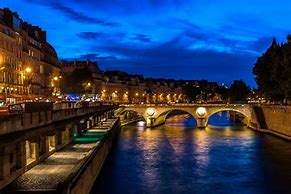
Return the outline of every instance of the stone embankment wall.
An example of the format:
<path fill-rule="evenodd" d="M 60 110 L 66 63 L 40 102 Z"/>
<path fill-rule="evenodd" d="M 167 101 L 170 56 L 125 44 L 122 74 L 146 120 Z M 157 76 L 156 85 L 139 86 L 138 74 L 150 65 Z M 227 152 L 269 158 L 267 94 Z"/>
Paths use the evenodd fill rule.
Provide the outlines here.
<path fill-rule="evenodd" d="M 89 193 L 96 179 L 99 174 L 102 167 L 115 139 L 116 139 L 120 131 L 120 120 L 118 119 L 112 127 L 112 129 L 108 131 L 106 137 L 102 140 L 98 146 L 93 152 L 91 156 L 80 169 L 79 172 L 72 177 L 66 180 L 65 182 L 57 192 L 58 193 L 82 194 L 86 194 Z"/>
<path fill-rule="evenodd" d="M 257 118 L 253 120 L 253 124 L 254 128 L 260 131 L 271 133 L 287 139 L 291 140 L 291 106 L 269 105 L 265 105 L 258 107 L 254 107 L 254 112 L 252 112 L 256 115 L 252 116 Z"/>

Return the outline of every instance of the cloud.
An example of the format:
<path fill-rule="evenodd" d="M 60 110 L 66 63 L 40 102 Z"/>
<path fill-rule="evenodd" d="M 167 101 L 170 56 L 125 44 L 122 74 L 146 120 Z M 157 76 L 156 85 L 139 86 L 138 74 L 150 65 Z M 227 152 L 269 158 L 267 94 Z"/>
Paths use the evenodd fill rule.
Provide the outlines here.
<path fill-rule="evenodd" d="M 252 66 L 256 59 L 270 44 L 272 35 L 277 35 L 287 34 L 291 21 L 287 10 L 288 6 L 283 6 L 277 3 L 267 6 L 270 0 L 262 6 L 258 6 L 258 2 L 251 5 L 242 0 L 234 1 L 227 0 L 222 3 L 214 0 L 205 1 L 199 0 L 106 0 L 69 0 L 45 0 L 25 0 L 35 4 L 44 5 L 41 10 L 47 10 L 52 17 L 51 21 L 58 20 L 59 15 L 65 15 L 66 21 L 62 20 L 57 24 L 65 28 L 55 30 L 51 39 L 53 44 L 59 52 L 60 57 L 66 56 L 99 61 L 104 68 L 110 68 L 126 70 L 132 72 L 143 73 L 147 76 L 161 76 L 183 78 L 204 78 L 226 80 L 245 78 L 252 82 L 253 80 L 251 72 Z M 47 22 L 47 18 L 41 21 L 41 17 L 36 21 L 38 25 Z M 68 40 L 72 40 L 74 44 L 67 44 Z M 21 4 L 13 3 L 21 9 Z M 71 20 L 79 22 L 75 23 L 66 22 Z M 280 11 L 277 15 L 273 8 Z M 25 3 L 32 7 L 36 5 Z M 15 0 L 22 3 L 24 0 Z M 72 47 L 78 48 L 73 51 Z M 41 14 L 37 12 L 33 15 Z"/>
<path fill-rule="evenodd" d="M 86 40 L 89 45 L 96 44 L 114 44 L 114 42 L 118 42 L 127 37 L 127 34 L 123 32 L 101 32 L 95 31 L 97 32 L 93 32 L 87 31 L 89 32 L 79 32 L 75 35 L 81 39 Z M 97 40 L 95 41 L 93 40 Z M 98 40 L 98 43 L 97 41 Z"/>
<path fill-rule="evenodd" d="M 105 38 L 109 36 L 108 35 L 107 33 L 97 32 L 82 32 L 75 34 L 80 38 L 88 40 L 92 40 L 101 38 Z"/>
<path fill-rule="evenodd" d="M 90 54 L 86 54 L 80 55 L 79 59 L 84 60 L 98 61 L 109 60 L 113 60 L 117 58 L 113 56 L 103 56 L 97 53 L 88 53 Z"/>
<path fill-rule="evenodd" d="M 106 20 L 101 18 L 93 17 L 90 16 L 76 10 L 70 7 L 66 6 L 58 1 L 54 0 L 41 1 L 39 0 L 25 0 L 31 3 L 35 3 L 50 7 L 51 8 L 62 13 L 64 15 L 72 20 L 77 21 L 75 22 L 85 23 L 94 24 L 107 27 L 112 27 L 120 25 L 116 22 Z"/>
<path fill-rule="evenodd" d="M 258 41 L 252 42 L 249 46 L 249 47 L 254 49 L 255 50 L 260 53 L 262 53 L 271 45 L 273 38 L 274 37 L 261 37 L 256 40 Z"/>
<path fill-rule="evenodd" d="M 143 42 L 151 42 L 151 38 L 144 34 L 141 34 L 137 33 L 137 35 L 136 33 L 132 39 L 137 40 Z"/>
<path fill-rule="evenodd" d="M 54 2 L 50 3 L 50 5 L 52 8 L 61 12 L 65 15 L 71 19 L 82 23 L 82 22 L 96 24 L 104 26 L 116 26 L 119 25 L 115 22 L 113 22 L 102 19 L 89 16 L 82 13 L 74 10 L 74 9 L 67 7 L 57 2 Z"/>
<path fill-rule="evenodd" d="M 189 38 L 202 41 L 207 41 L 212 37 L 209 34 L 201 32 L 202 31 L 185 30 L 184 34 Z"/>
<path fill-rule="evenodd" d="M 101 51 L 105 53 L 111 53 L 111 56 L 121 56 L 103 59 L 99 58 L 98 61 L 103 69 L 119 69 L 133 73 L 141 73 L 148 77 L 162 77 L 175 78 L 179 77 L 183 79 L 206 79 L 220 81 L 222 82 L 230 80 L 239 79 L 252 80 L 251 68 L 256 57 L 248 54 L 249 53 L 237 53 L 219 52 L 215 50 L 207 49 L 192 50 L 187 48 L 188 43 L 183 41 L 183 37 L 179 36 L 158 45 L 149 47 L 146 49 L 140 45 L 130 45 L 118 43 L 107 45 L 102 45 L 94 48 L 97 51 Z"/>

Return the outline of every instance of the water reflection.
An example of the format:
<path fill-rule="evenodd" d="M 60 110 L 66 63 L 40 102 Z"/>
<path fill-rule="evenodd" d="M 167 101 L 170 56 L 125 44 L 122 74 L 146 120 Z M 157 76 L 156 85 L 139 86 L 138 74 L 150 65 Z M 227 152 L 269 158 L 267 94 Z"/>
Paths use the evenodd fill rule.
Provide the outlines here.
<path fill-rule="evenodd" d="M 92 193 L 200 193 L 291 193 L 290 182 L 291 184 L 291 144 L 280 139 L 268 135 L 257 133 L 242 126 L 236 126 L 220 127 L 210 126 L 203 130 L 192 127 L 186 124 L 190 117 L 184 116 L 177 116 L 167 121 L 167 124 L 153 129 L 140 128 L 135 125 L 128 126 L 123 128 L 119 138 L 107 160 L 101 175 L 96 182 L 94 187 Z"/>

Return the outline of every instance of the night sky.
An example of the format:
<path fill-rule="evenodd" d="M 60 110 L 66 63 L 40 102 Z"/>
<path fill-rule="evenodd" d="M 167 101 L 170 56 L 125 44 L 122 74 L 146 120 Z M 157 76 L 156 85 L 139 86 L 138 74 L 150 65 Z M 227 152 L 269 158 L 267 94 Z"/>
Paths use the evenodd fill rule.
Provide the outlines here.
<path fill-rule="evenodd" d="M 230 83 L 235 79 L 242 79 L 252 86 L 256 86 L 252 73 L 252 67 L 257 57 L 261 55 L 271 43 L 273 36 L 280 42 L 285 41 L 285 37 L 291 30 L 291 1 L 284 0 L 255 0 L 251 1 L 241 0 L 129 0 L 32 0 L 0 0 L 0 7 L 8 7 L 19 14 L 23 19 L 34 25 L 38 25 L 47 31 L 48 41 L 55 47 L 60 59 L 89 59 L 98 62 L 102 70 L 115 69 L 133 73 L 142 74 L 146 77 L 159 77 L 181 79 L 207 79 L 211 81 Z"/>

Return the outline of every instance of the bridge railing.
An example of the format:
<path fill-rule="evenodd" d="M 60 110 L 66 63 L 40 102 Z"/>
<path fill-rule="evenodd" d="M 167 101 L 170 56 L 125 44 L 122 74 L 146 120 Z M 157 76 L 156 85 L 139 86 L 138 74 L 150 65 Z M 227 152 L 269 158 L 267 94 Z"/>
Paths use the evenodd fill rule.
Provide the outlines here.
<path fill-rule="evenodd" d="M 180 103 L 170 104 L 165 103 L 161 104 L 121 104 L 118 106 L 125 107 L 133 107 L 131 106 L 138 107 L 187 107 L 191 106 L 195 107 L 199 106 L 203 106 L 207 107 L 208 106 L 225 107 L 236 107 L 253 106 L 249 104 L 204 104 L 206 103 L 202 104 L 197 103 L 197 104 L 184 103 Z"/>

